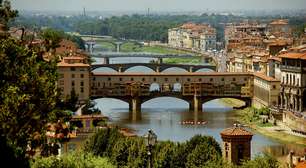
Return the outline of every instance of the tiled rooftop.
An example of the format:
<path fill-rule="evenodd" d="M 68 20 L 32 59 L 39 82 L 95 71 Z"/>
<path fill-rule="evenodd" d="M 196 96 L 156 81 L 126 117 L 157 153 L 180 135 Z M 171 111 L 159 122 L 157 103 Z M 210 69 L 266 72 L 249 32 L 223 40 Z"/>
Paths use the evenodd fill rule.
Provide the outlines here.
<path fill-rule="evenodd" d="M 250 132 L 246 130 L 241 127 L 237 126 L 235 126 L 231 128 L 227 128 L 222 131 L 221 132 L 220 134 L 224 136 L 252 136 L 254 135 Z"/>

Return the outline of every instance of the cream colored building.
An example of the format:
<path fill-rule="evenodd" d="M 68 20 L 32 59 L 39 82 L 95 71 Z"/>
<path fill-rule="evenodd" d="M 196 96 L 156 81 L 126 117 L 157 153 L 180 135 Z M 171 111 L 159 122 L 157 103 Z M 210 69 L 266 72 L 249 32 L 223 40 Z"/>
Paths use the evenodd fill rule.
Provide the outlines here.
<path fill-rule="evenodd" d="M 64 57 L 62 61 L 57 64 L 58 68 L 59 77 L 58 84 L 59 89 L 60 87 L 62 97 L 64 100 L 67 96 L 71 95 L 71 92 L 73 89 L 78 96 L 80 103 L 84 102 L 89 99 L 90 95 L 90 66 L 83 57 Z"/>
<path fill-rule="evenodd" d="M 279 95 L 280 85 L 280 81 L 271 77 L 266 76 L 265 74 L 259 73 L 254 73 L 254 89 L 253 102 L 252 102 L 254 106 L 259 108 L 262 107 L 266 107 L 277 106 L 279 103 Z"/>
<path fill-rule="evenodd" d="M 168 31 L 168 45 L 172 47 L 190 49 L 200 51 L 204 51 L 216 49 L 216 30 L 209 25 L 205 24 L 186 23 L 179 27 L 170 29 Z"/>

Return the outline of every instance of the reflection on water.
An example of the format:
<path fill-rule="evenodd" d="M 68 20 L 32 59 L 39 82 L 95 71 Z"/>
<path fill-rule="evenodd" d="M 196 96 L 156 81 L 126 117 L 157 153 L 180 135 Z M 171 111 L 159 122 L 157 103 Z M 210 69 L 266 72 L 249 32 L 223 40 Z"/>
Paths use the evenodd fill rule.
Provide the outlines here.
<path fill-rule="evenodd" d="M 153 129 L 157 134 L 159 140 L 184 141 L 189 139 L 196 134 L 200 134 L 212 136 L 220 143 L 221 141 L 220 132 L 224 129 L 232 126 L 236 122 L 234 118 L 234 113 L 232 112 L 232 108 L 225 104 L 220 100 L 214 100 L 204 104 L 203 107 L 203 112 L 195 113 L 188 110 L 189 106 L 187 102 L 176 98 L 166 97 L 162 97 L 153 99 L 142 104 L 142 115 L 141 120 L 137 121 L 131 120 L 128 104 L 119 100 L 107 98 L 94 100 L 97 102 L 97 107 L 101 109 L 102 113 L 110 118 L 112 123 L 129 128 L 134 129 L 139 136 L 144 135 L 148 129 Z M 259 134 L 254 133 L 252 141 L 252 157 L 262 152 L 268 152 L 276 156 L 280 156 L 287 155 L 289 150 L 293 148 L 296 151 L 304 151 L 301 147 L 293 145 L 282 144 Z M 207 121 L 206 125 L 184 125 L 180 123 L 183 121 Z M 131 72 L 148 72 L 149 70 L 142 67 L 137 67 L 129 70 Z M 109 72 L 102 68 L 96 70 L 100 72 Z M 169 72 L 179 71 L 181 69 L 175 68 Z"/>
<path fill-rule="evenodd" d="M 97 102 L 97 106 L 103 111 L 103 114 L 108 116 L 111 118 L 111 122 L 117 125 L 128 127 L 136 131 L 139 136 L 144 135 L 148 129 L 153 129 L 157 134 L 159 140 L 186 141 L 196 134 L 200 134 L 212 136 L 220 143 L 221 141 L 220 133 L 224 128 L 231 127 L 236 122 L 234 119 L 234 114 L 231 107 L 224 105 L 221 100 L 214 100 L 204 104 L 204 112 L 196 113 L 188 111 L 188 103 L 179 99 L 167 97 L 163 97 L 150 100 L 142 105 L 142 119 L 138 121 L 131 120 L 129 113 L 128 104 L 119 100 L 106 98 L 94 100 Z M 275 141 L 258 134 L 254 134 L 252 142 L 252 156 L 260 153 L 266 151 L 276 156 L 281 156 L 288 153 L 288 146 Z M 181 121 L 207 121 L 206 125 L 185 125 L 181 124 Z M 297 151 L 298 147 L 296 147 Z"/>

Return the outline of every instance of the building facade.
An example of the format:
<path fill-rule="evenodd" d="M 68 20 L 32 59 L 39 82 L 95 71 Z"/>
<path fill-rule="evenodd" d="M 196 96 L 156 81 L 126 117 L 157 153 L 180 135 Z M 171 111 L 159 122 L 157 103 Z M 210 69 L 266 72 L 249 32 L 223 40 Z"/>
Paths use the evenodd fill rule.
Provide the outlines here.
<path fill-rule="evenodd" d="M 281 105 L 285 110 L 295 112 L 301 113 L 306 111 L 306 55 L 306 45 L 294 48 L 292 48 L 286 53 L 279 56 L 282 58 L 281 71 L 281 88 L 280 92 L 281 100 Z"/>
<path fill-rule="evenodd" d="M 80 103 L 84 102 L 89 99 L 90 89 L 90 67 L 83 57 L 64 57 L 62 61 L 57 64 L 59 76 L 58 85 L 59 89 L 60 87 L 62 99 L 64 99 L 68 97 L 74 91 L 77 96 L 78 96 Z"/>
<path fill-rule="evenodd" d="M 172 47 L 178 48 L 193 49 L 191 50 L 203 51 L 212 50 L 216 49 L 216 29 L 207 24 L 202 24 L 186 23 L 179 27 L 170 29 L 168 31 L 168 45 Z"/>

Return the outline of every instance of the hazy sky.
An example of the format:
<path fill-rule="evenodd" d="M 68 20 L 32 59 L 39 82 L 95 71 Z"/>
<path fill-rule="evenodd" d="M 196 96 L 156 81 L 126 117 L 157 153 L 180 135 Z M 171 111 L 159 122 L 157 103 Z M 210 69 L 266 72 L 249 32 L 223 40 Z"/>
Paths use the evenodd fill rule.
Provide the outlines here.
<path fill-rule="evenodd" d="M 72 10 L 77 11 L 82 10 L 84 6 L 87 10 L 106 11 L 104 10 L 120 11 L 143 10 L 149 8 L 154 11 L 168 11 L 172 10 L 177 11 L 206 10 L 220 10 L 227 9 L 231 10 L 236 9 L 306 9 L 306 0 L 11 0 L 13 7 L 17 9 L 30 10 Z"/>

